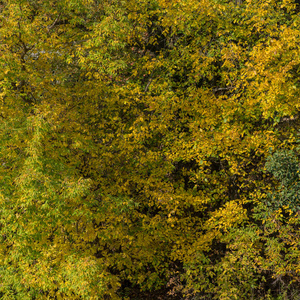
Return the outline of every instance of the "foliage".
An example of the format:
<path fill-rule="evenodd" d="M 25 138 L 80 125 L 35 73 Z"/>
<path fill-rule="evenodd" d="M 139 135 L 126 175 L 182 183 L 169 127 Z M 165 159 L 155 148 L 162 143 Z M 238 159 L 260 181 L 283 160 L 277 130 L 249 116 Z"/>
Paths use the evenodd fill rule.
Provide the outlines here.
<path fill-rule="evenodd" d="M 289 150 L 290 151 L 278 151 L 268 158 L 266 166 L 267 170 L 272 173 L 275 178 L 280 181 L 279 191 L 276 193 L 273 192 L 270 196 L 271 206 L 277 208 L 284 206 L 288 206 L 291 210 L 295 212 L 299 211 L 299 180 L 299 162 L 297 157 L 293 151 Z"/>
<path fill-rule="evenodd" d="M 299 289 L 299 240 L 297 135 L 299 124 L 299 7 L 290 0 L 273 1 L 141 0 L 116 1 L 112 0 L 34 1 L 1 1 L 0 86 L 1 107 L 0 140 L 0 240 L 0 295 L 4 299 L 143 299 L 146 294 L 161 290 L 175 294 L 216 299 L 275 299 L 284 295 L 291 298 Z"/>

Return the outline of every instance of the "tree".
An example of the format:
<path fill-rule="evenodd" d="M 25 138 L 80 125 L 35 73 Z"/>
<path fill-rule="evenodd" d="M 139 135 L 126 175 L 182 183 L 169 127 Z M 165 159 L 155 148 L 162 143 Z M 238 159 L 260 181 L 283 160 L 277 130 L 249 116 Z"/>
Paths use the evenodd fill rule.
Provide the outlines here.
<path fill-rule="evenodd" d="M 288 1 L 249 1 L 236 5 L 231 1 L 124 1 L 105 1 L 78 0 L 74 1 L 3 1 L 0 51 L 1 119 L 1 226 L 2 246 L 0 252 L 3 283 L 0 288 L 2 298 L 13 299 L 59 297 L 66 299 L 115 299 L 131 296 L 125 287 L 142 292 L 157 290 L 180 278 L 185 293 L 201 293 L 211 298 L 224 299 L 245 298 L 254 293 L 259 296 L 267 293 L 272 277 L 283 278 L 296 263 L 297 247 L 288 236 L 289 231 L 295 233 L 297 218 L 290 216 L 274 240 L 271 235 L 277 230 L 283 216 L 279 207 L 272 212 L 265 205 L 267 195 L 277 184 L 265 170 L 265 164 L 270 148 L 283 149 L 294 147 L 298 121 L 298 17 L 293 3 Z M 286 283 L 298 276 L 296 270 Z M 289 255 L 281 256 L 283 250 Z"/>

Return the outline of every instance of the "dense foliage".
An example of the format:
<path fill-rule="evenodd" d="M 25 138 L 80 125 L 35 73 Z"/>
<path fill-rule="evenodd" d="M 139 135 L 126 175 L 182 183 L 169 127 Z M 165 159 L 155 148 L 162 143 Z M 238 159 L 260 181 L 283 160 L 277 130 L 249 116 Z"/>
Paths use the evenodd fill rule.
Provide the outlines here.
<path fill-rule="evenodd" d="M 1 21 L 0 32 L 0 257 L 0 299 L 148 299 L 177 299 L 183 295 L 189 299 L 298 299 L 300 294 L 300 236 L 299 157 L 298 138 L 300 114 L 300 26 L 299 5 L 291 0 L 258 0 L 236 1 L 214 0 L 59 0 L 5 0 L 0 2 Z"/>

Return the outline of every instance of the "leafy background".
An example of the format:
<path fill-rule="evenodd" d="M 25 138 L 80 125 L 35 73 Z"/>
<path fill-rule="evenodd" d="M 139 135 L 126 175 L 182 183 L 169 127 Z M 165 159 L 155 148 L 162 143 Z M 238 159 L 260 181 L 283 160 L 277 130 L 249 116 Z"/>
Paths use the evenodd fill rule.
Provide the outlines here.
<path fill-rule="evenodd" d="M 82 0 L 63 1 L 37 0 L 0 1 L 0 100 L 0 291 L 1 299 L 288 299 L 298 299 L 300 294 L 299 277 L 299 140 L 299 23 L 299 3 L 294 1 L 152 0 L 148 1 Z"/>

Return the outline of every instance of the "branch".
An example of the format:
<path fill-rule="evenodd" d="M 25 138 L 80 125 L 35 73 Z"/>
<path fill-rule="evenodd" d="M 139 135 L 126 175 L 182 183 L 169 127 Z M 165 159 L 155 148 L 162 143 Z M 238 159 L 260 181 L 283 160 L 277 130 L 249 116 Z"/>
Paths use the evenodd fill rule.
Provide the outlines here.
<path fill-rule="evenodd" d="M 231 90 L 235 88 L 236 87 L 231 86 L 229 87 L 221 88 L 217 88 L 213 89 L 213 92 L 224 91 Z"/>

